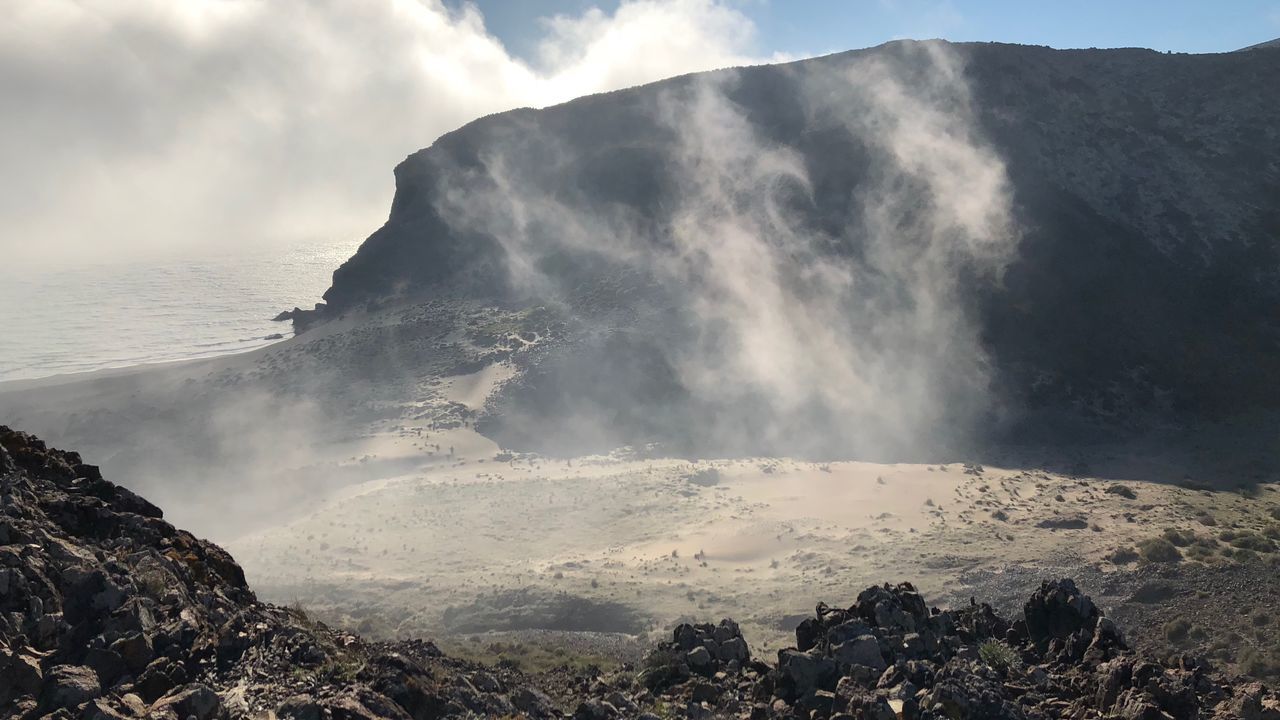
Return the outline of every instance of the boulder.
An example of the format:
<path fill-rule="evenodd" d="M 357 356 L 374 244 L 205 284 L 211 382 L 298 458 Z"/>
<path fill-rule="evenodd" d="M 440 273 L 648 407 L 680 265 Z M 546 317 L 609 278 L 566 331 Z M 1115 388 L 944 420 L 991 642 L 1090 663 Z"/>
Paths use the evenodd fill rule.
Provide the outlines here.
<path fill-rule="evenodd" d="M 110 649 L 119 656 L 130 673 L 137 675 L 145 669 L 154 657 L 154 652 L 151 639 L 142 632 L 135 632 L 112 643 Z"/>
<path fill-rule="evenodd" d="M 721 643 L 718 649 L 718 655 L 720 660 L 727 663 L 735 661 L 741 663 L 750 659 L 750 653 L 746 641 L 741 637 L 733 637 Z"/>
<path fill-rule="evenodd" d="M 44 675 L 39 658 L 30 652 L 19 650 L 13 651 L 0 651 L 0 703 L 24 696 L 34 696 L 39 693 L 44 680 Z"/>
<path fill-rule="evenodd" d="M 208 686 L 198 683 L 192 683 L 170 693 L 154 703 L 151 708 L 152 712 L 163 713 L 171 708 L 178 717 L 184 719 L 193 717 L 197 720 L 210 720 L 217 716 L 222 707 L 220 696 Z"/>
<path fill-rule="evenodd" d="M 832 657 L 839 662 L 846 665 L 859 665 L 869 667 L 877 671 L 885 670 L 887 664 L 881 652 L 880 643 L 874 635 L 863 635 L 847 641 L 832 649 Z"/>
<path fill-rule="evenodd" d="M 778 670 L 780 681 L 781 696 L 793 701 L 811 694 L 819 689 L 833 690 L 839 676 L 837 663 L 816 650 L 804 651 L 786 649 L 779 651 Z"/>
<path fill-rule="evenodd" d="M 714 659 L 710 652 L 703 646 L 697 646 L 686 654 L 686 662 L 692 670 L 700 672 L 706 672 L 711 670 L 712 664 Z"/>
<path fill-rule="evenodd" d="M 537 719 L 554 717 L 556 713 L 554 704 L 546 694 L 533 688 L 521 687 L 510 694 L 510 699 L 515 708 L 532 718 Z"/>
<path fill-rule="evenodd" d="M 101 688 L 97 674 L 92 668 L 85 666 L 60 665 L 51 668 L 45 680 L 42 695 L 43 705 L 50 709 L 64 708 L 69 710 L 75 709 L 101 695 Z"/>
<path fill-rule="evenodd" d="M 1036 642 L 1043 642 L 1054 638 L 1065 639 L 1082 629 L 1092 630 L 1101 614 L 1089 597 L 1080 592 L 1070 579 L 1045 581 L 1024 605 L 1024 617 L 1029 637 Z"/>

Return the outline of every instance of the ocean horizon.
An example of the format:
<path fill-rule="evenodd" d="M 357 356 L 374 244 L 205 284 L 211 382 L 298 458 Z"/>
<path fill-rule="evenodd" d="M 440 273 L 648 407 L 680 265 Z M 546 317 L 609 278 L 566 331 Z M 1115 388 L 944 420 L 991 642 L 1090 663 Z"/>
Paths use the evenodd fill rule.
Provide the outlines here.
<path fill-rule="evenodd" d="M 32 379 L 148 364 L 220 356 L 248 351 L 292 336 L 291 323 L 272 321 L 279 312 L 298 306 L 308 308 L 320 301 L 335 269 L 358 249 L 359 239 L 198 253 L 139 261 L 89 261 L 37 268 L 0 266 L 0 307 L 10 308 L 0 337 L 0 382 Z"/>

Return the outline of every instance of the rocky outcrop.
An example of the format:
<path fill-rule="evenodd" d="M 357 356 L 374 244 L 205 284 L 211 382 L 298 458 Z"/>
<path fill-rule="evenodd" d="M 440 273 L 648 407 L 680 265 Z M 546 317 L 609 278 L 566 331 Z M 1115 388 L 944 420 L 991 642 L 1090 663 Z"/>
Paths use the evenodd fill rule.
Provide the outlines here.
<path fill-rule="evenodd" d="M 689 651 L 689 625 L 677 629 L 674 641 L 655 650 L 644 678 L 686 677 L 681 683 L 661 684 L 666 697 L 680 699 L 689 716 L 854 718 L 936 720 L 1115 717 L 1129 719 L 1280 718 L 1280 698 L 1256 683 L 1233 685 L 1214 675 L 1203 661 L 1183 657 L 1166 664 L 1140 658 L 1129 650 L 1120 631 L 1070 580 L 1046 581 L 1026 603 L 1022 619 L 1003 619 L 989 605 L 976 603 L 954 610 L 930 609 L 910 583 L 867 588 L 848 609 L 822 605 L 796 628 L 796 647 L 780 650 L 773 669 L 750 663 L 717 672 L 712 690 L 701 688 L 707 681 L 689 670 L 696 666 Z"/>
<path fill-rule="evenodd" d="M 113 720 L 124 718 L 225 718 L 259 716 L 270 710 L 279 718 L 386 718 L 507 715 L 520 711 L 533 718 L 556 714 L 550 703 L 503 671 L 486 671 L 444 658 L 429 642 L 371 645 L 352 635 L 332 631 L 299 611 L 257 602 L 239 567 L 225 551 L 165 522 L 159 509 L 126 489 L 103 479 L 94 466 L 84 464 L 78 454 L 51 449 L 35 437 L 0 426 L 0 717 L 56 717 Z"/>
<path fill-rule="evenodd" d="M 1021 618 L 1005 619 L 984 603 L 948 610 L 932 609 L 910 583 L 866 588 L 848 608 L 822 605 L 796 628 L 796 645 L 778 652 L 775 664 L 754 658 L 737 623 L 683 624 L 650 652 L 643 666 L 610 674 L 564 669 L 532 677 L 508 667 L 487 667 L 450 659 L 425 640 L 375 645 L 317 623 L 301 611 L 258 602 L 239 568 L 224 551 L 166 523 L 157 507 L 106 479 L 74 453 L 55 450 L 29 435 L 0 426 L 0 716 L 21 718 L 150 719 L 292 718 L 296 720 L 465 717 L 578 718 L 857 718 L 929 720 L 1114 717 L 1129 720 L 1190 720 L 1211 717 L 1280 720 L 1280 696 L 1258 683 L 1234 683 L 1194 657 L 1155 662 L 1132 653 L 1119 630 L 1069 579 L 1046 582 L 1026 601 Z"/>

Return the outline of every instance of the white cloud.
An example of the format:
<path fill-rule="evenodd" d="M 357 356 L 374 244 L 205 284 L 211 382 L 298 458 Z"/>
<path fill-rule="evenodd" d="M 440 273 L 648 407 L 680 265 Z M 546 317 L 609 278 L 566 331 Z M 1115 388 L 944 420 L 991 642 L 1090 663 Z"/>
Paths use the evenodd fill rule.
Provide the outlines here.
<path fill-rule="evenodd" d="M 546 20 L 537 68 L 512 57 L 485 29 L 482 15 L 472 6 L 452 13 L 438 0 L 46 0 L 18 4 L 0 26 L 0 90 L 7 103 L 0 117 L 0 163 L 6 170 L 0 192 L 0 251 L 11 263 L 98 256 L 321 238 L 363 237 L 385 218 L 392 191 L 391 169 L 402 157 L 478 116 L 520 106 L 539 106 L 682 73 L 753 62 L 754 26 L 745 16 L 718 0 L 633 0 L 609 14 L 596 10 Z"/>

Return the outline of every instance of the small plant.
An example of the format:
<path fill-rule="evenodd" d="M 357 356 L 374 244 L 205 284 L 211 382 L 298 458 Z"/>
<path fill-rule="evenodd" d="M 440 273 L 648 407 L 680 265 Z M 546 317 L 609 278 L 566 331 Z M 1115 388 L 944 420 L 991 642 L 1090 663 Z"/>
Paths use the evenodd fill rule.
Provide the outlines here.
<path fill-rule="evenodd" d="M 1007 645 L 993 638 L 982 643 L 979 647 L 978 654 L 981 661 L 994 669 L 1005 672 L 1017 662 L 1019 656 Z"/>
<path fill-rule="evenodd" d="M 1178 549 L 1169 541 L 1162 537 L 1145 539 L 1138 543 L 1138 552 L 1143 561 L 1163 563 L 1180 561 L 1182 556 Z"/>
<path fill-rule="evenodd" d="M 1241 653 L 1239 665 L 1242 672 L 1253 677 L 1265 677 L 1275 675 L 1280 669 L 1275 661 L 1275 657 L 1270 657 L 1258 650 L 1250 648 Z"/>
<path fill-rule="evenodd" d="M 1197 542 L 1186 549 L 1186 557 L 1204 562 L 1209 560 L 1214 556 L 1215 546 Z"/>
<path fill-rule="evenodd" d="M 1229 542 L 1234 547 L 1241 549 L 1264 553 L 1272 552 L 1276 547 L 1273 541 L 1259 534 L 1251 532 L 1241 532 L 1236 534 Z"/>
<path fill-rule="evenodd" d="M 1106 488 L 1105 492 L 1109 494 L 1117 495 L 1124 498 L 1132 500 L 1137 498 L 1136 492 L 1131 488 L 1127 486 L 1119 484 L 1115 484 Z"/>
<path fill-rule="evenodd" d="M 1193 532 L 1174 528 L 1167 528 L 1163 533 L 1162 537 L 1175 546 L 1181 548 L 1189 546 L 1197 539 Z"/>
<path fill-rule="evenodd" d="M 1166 640 L 1172 643 L 1177 643 L 1187 638 L 1193 627 L 1190 621 L 1184 618 L 1179 617 L 1165 624 L 1163 628 L 1163 632 Z"/>
<path fill-rule="evenodd" d="M 1136 561 L 1140 558 L 1137 551 L 1130 547 L 1124 547 L 1118 548 L 1104 557 L 1105 560 L 1117 565 L 1121 565 Z"/>
<path fill-rule="evenodd" d="M 287 607 L 287 611 L 291 614 L 301 623 L 305 626 L 312 626 L 318 623 L 308 607 L 299 599 L 295 598 Z"/>

